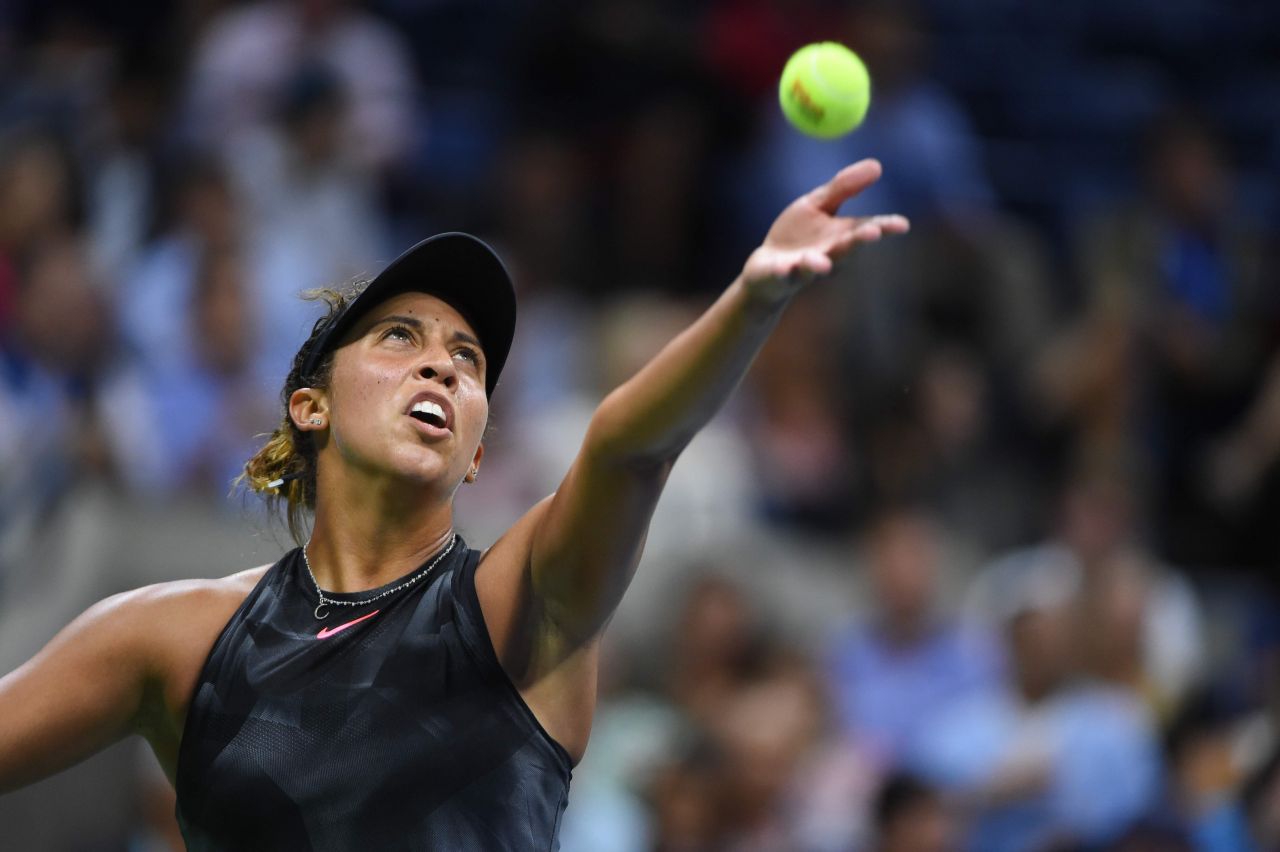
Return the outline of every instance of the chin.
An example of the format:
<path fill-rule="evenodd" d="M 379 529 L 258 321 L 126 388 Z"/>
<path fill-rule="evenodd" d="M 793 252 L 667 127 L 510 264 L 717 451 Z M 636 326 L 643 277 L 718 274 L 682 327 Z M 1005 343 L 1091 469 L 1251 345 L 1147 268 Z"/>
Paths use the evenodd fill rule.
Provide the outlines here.
<path fill-rule="evenodd" d="M 408 485 L 427 487 L 441 487 L 451 482 L 451 471 L 442 468 L 407 465 L 399 467 L 393 470 L 393 475 Z"/>
<path fill-rule="evenodd" d="M 455 471 L 448 467 L 440 457 L 437 456 L 429 459 L 417 458 L 406 458 L 396 459 L 390 467 L 390 473 L 408 485 L 436 488 L 454 488 L 465 473 Z"/>

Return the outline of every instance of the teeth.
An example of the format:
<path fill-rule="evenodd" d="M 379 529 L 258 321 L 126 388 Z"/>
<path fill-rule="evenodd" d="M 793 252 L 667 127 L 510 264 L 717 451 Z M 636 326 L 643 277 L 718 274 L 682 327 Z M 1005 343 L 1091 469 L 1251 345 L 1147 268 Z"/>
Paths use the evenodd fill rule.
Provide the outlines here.
<path fill-rule="evenodd" d="M 423 400 L 414 404 L 411 409 L 411 413 L 421 413 L 436 417 L 443 423 L 445 420 L 445 413 L 441 405 L 429 400 Z"/>

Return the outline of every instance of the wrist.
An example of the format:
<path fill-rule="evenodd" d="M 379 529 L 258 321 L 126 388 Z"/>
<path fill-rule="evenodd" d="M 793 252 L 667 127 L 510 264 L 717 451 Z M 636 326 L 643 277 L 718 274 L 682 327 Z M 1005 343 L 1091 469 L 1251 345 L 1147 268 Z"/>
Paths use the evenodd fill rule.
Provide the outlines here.
<path fill-rule="evenodd" d="M 732 286 L 738 290 L 744 308 L 750 315 L 765 318 L 773 317 L 783 311 L 800 288 L 793 282 L 772 277 L 750 277 L 744 273 L 737 278 Z"/>

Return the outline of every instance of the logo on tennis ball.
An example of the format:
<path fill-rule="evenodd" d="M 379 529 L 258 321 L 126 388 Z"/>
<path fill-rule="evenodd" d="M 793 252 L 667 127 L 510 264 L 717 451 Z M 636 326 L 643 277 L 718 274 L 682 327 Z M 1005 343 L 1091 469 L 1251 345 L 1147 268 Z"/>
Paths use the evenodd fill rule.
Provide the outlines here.
<path fill-rule="evenodd" d="M 818 138 L 832 139 L 850 132 L 862 122 L 870 102 L 870 81 L 865 66 L 857 55 L 843 45 L 831 41 L 806 45 L 792 55 L 784 67 L 779 87 L 779 97 L 782 110 L 789 122 L 802 132 Z"/>
<path fill-rule="evenodd" d="M 814 101 L 806 89 L 801 79 L 797 76 L 791 83 L 790 94 L 796 109 L 802 111 L 809 122 L 815 125 L 820 125 L 826 112 L 819 104 Z"/>

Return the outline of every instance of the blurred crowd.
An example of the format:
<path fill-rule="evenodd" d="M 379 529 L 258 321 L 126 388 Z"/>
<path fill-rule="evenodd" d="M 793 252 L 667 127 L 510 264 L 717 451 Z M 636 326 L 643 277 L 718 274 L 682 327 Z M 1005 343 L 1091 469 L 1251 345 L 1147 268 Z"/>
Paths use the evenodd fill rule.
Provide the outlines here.
<path fill-rule="evenodd" d="M 0 673 L 17 665 L 67 619 L 29 615 L 56 599 L 72 614 L 102 594 L 152 579 L 104 557 L 104 540 L 140 552 L 167 530 L 206 529 L 204 549 L 230 560 L 220 530 L 272 523 L 228 489 L 244 462 L 283 415 L 278 393 L 292 356 L 320 311 L 298 293 L 368 274 L 428 233 L 458 229 L 482 234 L 507 258 L 519 288 L 521 326 L 494 408 L 484 479 L 459 495 L 458 525 L 473 546 L 485 546 L 567 470 L 595 403 L 710 303 L 785 204 L 861 156 L 881 158 L 886 176 L 850 209 L 910 215 L 911 235 L 867 249 L 792 305 L 734 401 L 693 443 L 673 472 L 633 588 L 609 630 L 597 723 L 562 826 L 565 851 L 1020 852 L 1024 850 L 1280 850 L 1280 329 L 1280 6 L 1269 2 L 870 0 L 183 0 L 21 0 L 0 7 Z M 844 41 L 867 61 L 874 91 L 866 126 L 834 143 L 798 135 L 776 109 L 776 77 L 791 50 L 816 39 Z M 148 761 L 129 758 L 126 806 L 33 849 L 175 849 L 171 793 Z M 247 565 L 194 563 L 196 532 L 159 558 L 171 578 Z"/>

